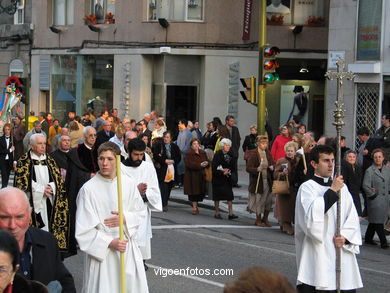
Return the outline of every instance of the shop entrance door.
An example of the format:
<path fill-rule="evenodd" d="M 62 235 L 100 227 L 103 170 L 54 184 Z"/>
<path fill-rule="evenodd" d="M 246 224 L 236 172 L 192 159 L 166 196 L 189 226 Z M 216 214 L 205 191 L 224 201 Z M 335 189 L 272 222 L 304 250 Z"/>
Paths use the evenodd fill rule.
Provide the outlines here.
<path fill-rule="evenodd" d="M 178 131 L 177 126 L 178 120 L 183 118 L 192 121 L 197 119 L 197 86 L 181 86 L 167 85 L 166 106 L 166 118 L 167 128 L 173 131 L 174 137 L 176 137 Z"/>

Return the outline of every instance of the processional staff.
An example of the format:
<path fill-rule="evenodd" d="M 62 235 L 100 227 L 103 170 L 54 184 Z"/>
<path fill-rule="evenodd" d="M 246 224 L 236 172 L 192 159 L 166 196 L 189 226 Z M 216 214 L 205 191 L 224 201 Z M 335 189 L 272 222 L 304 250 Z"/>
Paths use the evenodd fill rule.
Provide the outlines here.
<path fill-rule="evenodd" d="M 335 102 L 336 108 L 334 111 L 334 120 L 333 125 L 335 126 L 337 133 L 337 139 L 336 164 L 337 176 L 341 176 L 341 134 L 342 128 L 345 124 L 344 119 L 344 112 L 343 85 L 344 79 L 351 80 L 356 76 L 352 72 L 348 72 L 344 71 L 345 62 L 343 58 L 338 58 L 340 59 L 336 62 L 337 68 L 337 72 L 331 71 L 326 71 L 325 77 L 330 80 L 337 79 L 337 98 Z M 338 293 L 340 292 L 341 261 L 341 248 L 336 248 L 336 289 Z M 337 212 L 337 219 L 336 236 L 339 237 L 340 235 L 341 219 L 341 193 L 342 192 L 338 191 Z"/>
<path fill-rule="evenodd" d="M 116 159 L 117 180 L 118 200 L 118 205 L 119 227 L 119 238 L 121 241 L 124 240 L 123 208 L 122 193 L 121 172 L 121 156 L 117 154 Z M 120 283 L 121 293 L 125 293 L 126 292 L 125 285 L 125 265 L 124 252 L 120 252 Z"/>

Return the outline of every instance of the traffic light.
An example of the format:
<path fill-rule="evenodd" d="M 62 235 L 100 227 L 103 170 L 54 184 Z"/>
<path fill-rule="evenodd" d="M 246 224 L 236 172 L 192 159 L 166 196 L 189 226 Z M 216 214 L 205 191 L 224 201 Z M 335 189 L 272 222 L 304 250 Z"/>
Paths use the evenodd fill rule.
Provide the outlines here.
<path fill-rule="evenodd" d="M 246 102 L 254 104 L 256 103 L 256 78 L 253 76 L 249 78 L 240 78 L 242 85 L 246 90 L 244 91 L 240 91 L 240 93 L 242 97 Z"/>
<path fill-rule="evenodd" d="M 262 78 L 261 84 L 265 85 L 274 83 L 277 80 L 279 80 L 279 76 L 275 71 L 279 66 L 279 62 L 275 59 L 276 55 L 280 53 L 280 51 L 278 47 L 267 46 L 263 46 L 262 49 L 262 58 L 260 66 L 261 66 Z"/>

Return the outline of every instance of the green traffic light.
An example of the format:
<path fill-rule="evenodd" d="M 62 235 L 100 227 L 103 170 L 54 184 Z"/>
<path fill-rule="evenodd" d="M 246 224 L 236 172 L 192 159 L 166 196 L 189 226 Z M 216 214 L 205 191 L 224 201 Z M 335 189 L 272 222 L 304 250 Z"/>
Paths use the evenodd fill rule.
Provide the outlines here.
<path fill-rule="evenodd" d="M 267 83 L 273 83 L 275 81 L 279 80 L 280 78 L 278 74 L 276 73 L 265 73 L 264 76 L 264 82 Z"/>

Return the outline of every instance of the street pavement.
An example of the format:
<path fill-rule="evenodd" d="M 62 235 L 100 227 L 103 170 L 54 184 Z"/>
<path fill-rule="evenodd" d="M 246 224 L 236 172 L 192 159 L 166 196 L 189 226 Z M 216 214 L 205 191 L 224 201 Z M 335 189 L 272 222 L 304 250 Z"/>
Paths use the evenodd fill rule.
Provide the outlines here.
<path fill-rule="evenodd" d="M 150 292 L 154 293 L 181 292 L 186 293 L 199 292 L 222 293 L 224 284 L 235 280 L 241 271 L 252 266 L 261 266 L 278 272 L 286 276 L 291 284 L 295 284 L 297 274 L 296 270 L 294 238 L 280 232 L 278 224 L 271 214 L 270 221 L 274 225 L 270 228 L 254 227 L 254 216 L 247 213 L 246 209 L 248 176 L 244 171 L 240 169 L 239 176 L 239 183 L 243 187 L 234 189 L 235 196 L 234 213 L 240 217 L 236 220 L 228 221 L 226 212 L 222 213 L 223 219 L 219 220 L 213 217 L 213 204 L 211 200 L 205 199 L 200 208 L 200 215 L 191 215 L 191 208 L 181 188 L 173 190 L 167 213 L 152 213 L 153 236 L 152 243 L 152 259 L 147 261 L 149 268 L 147 275 Z M 367 293 L 371 292 L 390 293 L 390 285 L 389 281 L 390 273 L 390 251 L 370 246 L 362 246 L 358 260 L 365 288 L 357 291 Z M 66 265 L 73 275 L 79 292 L 81 292 L 83 267 L 83 252 L 64 261 Z M 368 223 L 364 219 L 361 225 L 363 233 Z M 227 206 L 223 204 L 221 210 L 226 210 Z"/>

